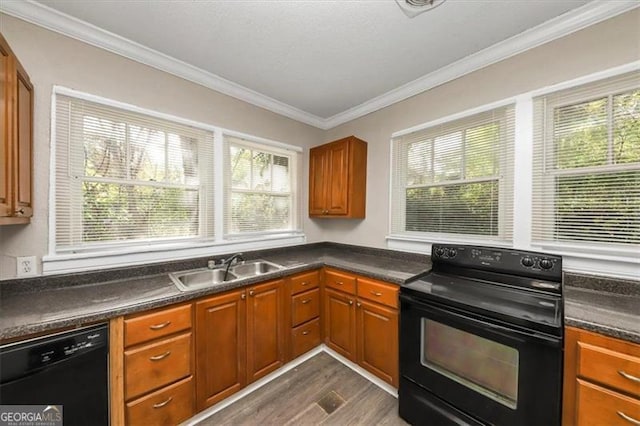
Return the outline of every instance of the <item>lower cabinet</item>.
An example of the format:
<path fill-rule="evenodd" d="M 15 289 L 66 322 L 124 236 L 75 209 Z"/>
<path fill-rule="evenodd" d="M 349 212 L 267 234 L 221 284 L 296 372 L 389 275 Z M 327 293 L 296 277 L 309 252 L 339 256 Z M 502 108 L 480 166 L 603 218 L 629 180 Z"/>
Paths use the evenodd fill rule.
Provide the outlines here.
<path fill-rule="evenodd" d="M 359 365 L 397 388 L 399 379 L 398 356 L 398 287 L 384 282 L 347 274 L 343 272 L 328 270 L 325 275 L 324 310 L 325 344 L 336 352 Z M 348 291 L 338 291 L 344 288 Z"/>
<path fill-rule="evenodd" d="M 196 399 L 198 411 L 208 407 L 224 399 L 250 383 L 278 369 L 284 364 L 285 356 L 284 280 L 278 280 L 215 296 L 196 302 Z"/>

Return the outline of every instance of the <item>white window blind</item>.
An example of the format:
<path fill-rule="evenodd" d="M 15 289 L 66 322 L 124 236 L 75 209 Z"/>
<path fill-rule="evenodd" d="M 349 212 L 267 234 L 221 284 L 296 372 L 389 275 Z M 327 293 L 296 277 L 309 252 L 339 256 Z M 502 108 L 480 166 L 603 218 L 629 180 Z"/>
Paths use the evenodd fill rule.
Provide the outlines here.
<path fill-rule="evenodd" d="M 58 253 L 75 252 L 123 244 L 143 243 L 147 244 L 179 239 L 205 239 L 213 236 L 213 203 L 211 197 L 213 189 L 213 133 L 196 128 L 143 114 L 62 95 L 56 95 L 55 176 L 55 248 Z"/>
<path fill-rule="evenodd" d="M 419 130 L 393 139 L 391 234 L 398 236 L 411 236 L 419 238 L 454 238 L 468 237 L 493 240 L 508 240 L 512 239 L 513 207 L 514 106 L 510 105 Z"/>
<path fill-rule="evenodd" d="M 296 182 L 298 178 L 297 159 L 298 153 L 235 137 L 225 135 L 225 203 L 224 223 L 226 237 L 239 237 L 251 234 L 264 234 L 290 232 L 298 230 L 299 221 L 298 217 L 299 211 L 296 194 Z"/>
<path fill-rule="evenodd" d="M 532 240 L 539 243 L 571 244 L 588 248 L 596 247 L 637 251 L 640 247 L 640 71 L 631 73 L 574 88 L 557 92 L 534 99 L 533 221 Z"/>

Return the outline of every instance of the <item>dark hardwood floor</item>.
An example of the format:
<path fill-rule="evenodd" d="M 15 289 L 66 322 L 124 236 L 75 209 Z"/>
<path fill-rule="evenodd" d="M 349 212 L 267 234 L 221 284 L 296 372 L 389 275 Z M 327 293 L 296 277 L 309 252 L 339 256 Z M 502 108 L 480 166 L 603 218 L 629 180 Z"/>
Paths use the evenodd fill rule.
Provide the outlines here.
<path fill-rule="evenodd" d="M 392 396 L 325 353 L 320 353 L 307 361 L 233 404 L 199 423 L 198 426 L 229 425 L 360 425 L 407 425 L 397 414 L 397 399 Z"/>

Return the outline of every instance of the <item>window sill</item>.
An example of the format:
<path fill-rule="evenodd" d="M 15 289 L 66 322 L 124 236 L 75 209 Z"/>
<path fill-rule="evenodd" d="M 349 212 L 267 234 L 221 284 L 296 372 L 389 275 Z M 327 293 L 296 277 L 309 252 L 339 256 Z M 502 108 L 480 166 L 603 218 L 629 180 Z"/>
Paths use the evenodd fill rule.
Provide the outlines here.
<path fill-rule="evenodd" d="M 640 276 L 640 256 L 635 255 L 631 252 L 606 252 L 593 247 L 584 250 L 580 250 L 573 246 L 554 244 L 533 244 L 528 247 L 516 247 L 516 249 L 552 253 L 563 257 L 563 270 L 566 272 L 605 276 L 614 278 L 638 280 Z M 507 248 L 514 246 L 510 243 L 490 240 L 423 238 L 392 235 L 386 237 L 388 249 L 422 253 L 430 255 L 432 244 L 437 243 L 502 247 Z"/>
<path fill-rule="evenodd" d="M 248 239 L 238 239 L 234 241 L 156 245 L 130 247 L 117 250 L 88 252 L 73 254 L 60 254 L 44 256 L 42 264 L 42 275 L 60 274 L 140 265 L 150 263 L 219 255 L 241 251 L 274 248 L 305 243 L 307 237 L 301 233 L 292 233 L 284 235 L 264 236 Z"/>

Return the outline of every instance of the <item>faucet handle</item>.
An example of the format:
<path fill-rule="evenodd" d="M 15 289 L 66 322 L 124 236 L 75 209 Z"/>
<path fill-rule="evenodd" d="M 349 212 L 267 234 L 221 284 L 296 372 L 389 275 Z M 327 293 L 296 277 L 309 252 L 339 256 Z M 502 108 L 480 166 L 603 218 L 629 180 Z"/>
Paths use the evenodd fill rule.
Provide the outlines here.
<path fill-rule="evenodd" d="M 216 266 L 216 261 L 214 260 L 209 260 L 207 263 L 207 268 L 210 269 L 214 269 Z"/>

